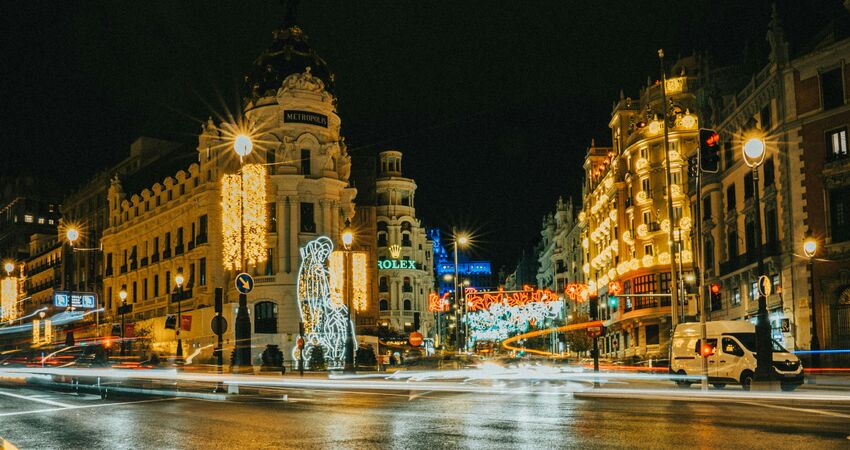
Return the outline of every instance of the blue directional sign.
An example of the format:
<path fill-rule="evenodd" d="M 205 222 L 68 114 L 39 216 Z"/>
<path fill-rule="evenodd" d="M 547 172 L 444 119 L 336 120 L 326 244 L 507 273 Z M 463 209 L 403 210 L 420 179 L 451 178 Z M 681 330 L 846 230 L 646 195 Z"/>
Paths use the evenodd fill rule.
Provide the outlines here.
<path fill-rule="evenodd" d="M 70 302 L 72 307 L 80 309 L 92 309 L 96 308 L 97 302 L 97 297 L 95 293 L 81 292 L 74 292 L 71 294 L 66 291 L 54 291 L 53 302 L 55 307 L 69 307 L 69 296 L 70 298 Z"/>
<path fill-rule="evenodd" d="M 250 293 L 253 289 L 254 285 L 254 281 L 252 277 L 248 274 L 243 272 L 238 275 L 235 280 L 235 285 L 238 292 L 242 294 L 246 294 Z"/>

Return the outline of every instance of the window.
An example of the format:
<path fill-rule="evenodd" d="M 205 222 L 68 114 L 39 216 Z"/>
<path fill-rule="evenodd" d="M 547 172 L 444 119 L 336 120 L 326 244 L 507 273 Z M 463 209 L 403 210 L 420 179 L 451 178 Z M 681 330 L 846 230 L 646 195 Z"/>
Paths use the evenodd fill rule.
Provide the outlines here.
<path fill-rule="evenodd" d="M 634 294 L 649 293 L 654 293 L 656 286 L 656 279 L 654 275 L 646 275 L 637 277 L 632 280 L 632 290 Z"/>
<path fill-rule="evenodd" d="M 728 260 L 733 261 L 738 255 L 738 245 L 737 234 L 735 230 L 732 230 L 727 233 L 727 244 Z"/>
<path fill-rule="evenodd" d="M 751 199 L 754 194 L 754 180 L 752 172 L 746 172 L 744 180 L 744 197 L 745 201 Z"/>
<path fill-rule="evenodd" d="M 271 148 L 267 150 L 266 155 L 266 160 L 267 164 L 272 165 L 276 163 L 276 156 L 275 149 Z M 271 170 L 274 171 L 274 169 Z"/>
<path fill-rule="evenodd" d="M 206 284 L 206 258 L 200 258 L 199 263 L 199 283 L 198 281 L 199 286 L 205 286 Z"/>
<path fill-rule="evenodd" d="M 749 298 L 752 302 L 753 301 L 757 300 L 759 296 L 758 285 L 757 281 L 753 281 L 750 283 Z"/>
<path fill-rule="evenodd" d="M 277 333 L 277 306 L 275 303 L 268 301 L 263 301 L 255 304 L 255 333 L 259 333 L 272 334 Z"/>
<path fill-rule="evenodd" d="M 176 237 L 177 242 L 176 245 L 180 247 L 182 247 L 184 242 L 184 231 L 183 227 L 178 227 Z"/>
<path fill-rule="evenodd" d="M 727 354 L 740 357 L 744 356 L 744 352 L 740 345 L 731 338 L 727 337 L 722 337 L 722 352 Z"/>
<path fill-rule="evenodd" d="M 181 184 L 179 187 L 179 191 L 180 195 L 184 195 L 185 193 L 185 184 Z"/>
<path fill-rule="evenodd" d="M 148 279 L 144 277 L 142 285 L 142 294 L 143 300 L 147 300 L 148 298 Z"/>
<path fill-rule="evenodd" d="M 38 220 L 38 224 L 45 224 L 45 219 L 43 217 L 39 217 Z"/>
<path fill-rule="evenodd" d="M 763 166 L 763 183 L 765 188 L 774 184 L 775 174 L 774 161 L 772 156 L 765 159 Z"/>
<path fill-rule="evenodd" d="M 759 116 L 759 120 L 760 128 L 765 131 L 769 130 L 772 126 L 772 106 L 769 101 L 761 110 Z"/>
<path fill-rule="evenodd" d="M 644 255 L 648 255 L 650 256 L 654 255 L 653 249 L 653 245 L 652 244 L 648 244 L 644 246 Z"/>
<path fill-rule="evenodd" d="M 659 325 L 647 325 L 645 330 L 646 332 L 646 337 L 645 341 L 646 345 L 659 345 Z"/>
<path fill-rule="evenodd" d="M 704 255 L 704 266 L 706 270 L 710 270 L 714 268 L 714 245 L 713 240 L 709 239 L 704 242 L 704 247 L 703 251 Z"/>
<path fill-rule="evenodd" d="M 723 147 L 723 151 L 724 167 L 727 169 L 733 165 L 734 161 L 734 151 L 731 142 L 724 142 Z"/>
<path fill-rule="evenodd" d="M 847 127 L 829 131 L 826 134 L 826 142 L 828 150 L 828 158 L 833 159 L 838 159 L 848 157 L 848 150 Z"/>
<path fill-rule="evenodd" d="M 764 218 L 765 216 L 765 222 L 764 226 L 765 230 L 765 240 L 767 245 L 775 244 L 778 240 L 777 221 L 777 214 L 775 209 L 765 210 Z"/>
<path fill-rule="evenodd" d="M 135 280 L 132 285 L 132 303 L 136 303 L 137 301 L 137 293 L 138 295 L 137 283 Z"/>
<path fill-rule="evenodd" d="M 647 148 L 641 148 L 639 151 L 639 156 L 640 158 L 647 159 L 648 157 L 648 152 Z"/>
<path fill-rule="evenodd" d="M 673 222 L 676 223 L 683 217 L 683 210 L 681 206 L 676 206 L 678 207 L 674 207 L 673 213 Z"/>
<path fill-rule="evenodd" d="M 300 231 L 306 233 L 316 233 L 316 225 L 314 221 L 314 203 L 302 202 L 300 206 L 301 210 L 300 221 Z"/>
<path fill-rule="evenodd" d="M 405 299 L 403 303 L 403 309 L 406 311 L 412 310 L 412 304 L 411 300 L 407 299 Z"/>
<path fill-rule="evenodd" d="M 381 311 L 385 311 L 389 309 L 388 302 L 386 299 L 381 299 L 379 302 L 379 308 Z"/>
<path fill-rule="evenodd" d="M 308 176 L 311 174 L 311 151 L 308 149 L 301 149 L 301 174 Z"/>
<path fill-rule="evenodd" d="M 388 281 L 387 277 L 381 277 L 379 281 L 379 291 L 382 292 L 388 292 Z"/>
<path fill-rule="evenodd" d="M 736 306 L 741 304 L 741 295 L 740 290 L 738 287 L 734 287 L 732 293 L 732 297 L 731 301 L 733 306 Z"/>
<path fill-rule="evenodd" d="M 702 212 L 703 220 L 710 220 L 712 215 L 711 206 L 711 201 L 710 197 L 705 197 L 702 201 Z"/>
<path fill-rule="evenodd" d="M 850 239 L 850 188 L 841 188 L 843 189 L 829 190 L 830 221 L 830 227 L 833 243 L 843 242 Z"/>
<path fill-rule="evenodd" d="M 274 248 L 267 248 L 267 258 L 265 263 L 264 272 L 264 276 L 271 276 L 275 275 L 274 264 Z"/>
<path fill-rule="evenodd" d="M 155 298 L 159 296 L 159 275 L 155 273 L 153 281 L 153 297 Z"/>
<path fill-rule="evenodd" d="M 643 212 L 643 223 L 648 225 L 652 222 L 651 217 L 651 212 L 647 211 Z"/>
<path fill-rule="evenodd" d="M 842 75 L 840 67 L 821 73 L 820 77 L 823 109 L 827 110 L 844 105 L 844 92 Z"/>
<path fill-rule="evenodd" d="M 26 214 L 24 217 L 24 222 L 29 223 L 33 223 L 34 219 L 34 216 L 29 214 Z"/>
<path fill-rule="evenodd" d="M 403 292 L 412 292 L 412 288 L 411 281 L 410 277 L 404 277 L 403 282 Z"/>
<path fill-rule="evenodd" d="M 672 183 L 674 185 L 681 185 L 681 172 L 679 171 L 673 171 L 672 173 L 671 171 Z"/>
<path fill-rule="evenodd" d="M 665 293 L 671 293 L 671 286 L 672 274 L 669 272 L 663 272 L 659 274 L 660 283 L 659 284 L 660 292 Z M 667 303 L 664 304 L 669 306 L 669 300 L 665 299 Z"/>
<path fill-rule="evenodd" d="M 159 250 L 159 237 L 154 237 L 153 244 L 153 253 L 154 255 L 158 254 Z"/>
<path fill-rule="evenodd" d="M 171 234 L 170 232 L 166 232 L 164 240 L 164 247 L 166 251 L 170 251 L 171 243 Z"/>
<path fill-rule="evenodd" d="M 756 232 L 755 225 L 754 221 L 747 220 L 745 226 L 745 238 L 746 240 L 745 245 L 747 253 L 755 253 L 756 245 L 760 245 L 756 241 Z"/>
<path fill-rule="evenodd" d="M 650 180 L 647 178 L 645 178 L 641 180 L 641 187 L 642 191 L 646 192 L 648 197 L 649 195 L 650 197 Z"/>
<path fill-rule="evenodd" d="M 165 285 L 165 290 L 166 294 L 170 294 L 171 292 L 171 278 L 170 271 L 166 271 L 164 283 Z"/>
<path fill-rule="evenodd" d="M 267 222 L 267 231 L 270 233 L 277 233 L 277 221 L 276 202 L 270 202 L 267 206 L 267 215 L 268 213 Z"/>
<path fill-rule="evenodd" d="M 727 187 L 726 191 L 726 195 L 727 211 L 732 211 L 736 210 L 736 199 L 735 184 L 733 183 Z"/>

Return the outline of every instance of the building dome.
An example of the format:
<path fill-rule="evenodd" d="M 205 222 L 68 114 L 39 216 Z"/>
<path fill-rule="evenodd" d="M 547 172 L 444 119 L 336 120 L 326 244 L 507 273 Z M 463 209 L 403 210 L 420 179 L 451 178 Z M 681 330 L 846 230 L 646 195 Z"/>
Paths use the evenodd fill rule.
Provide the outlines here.
<path fill-rule="evenodd" d="M 264 97 L 276 95 L 283 82 L 289 75 L 303 73 L 309 71 L 313 77 L 320 79 L 329 93 L 334 94 L 334 77 L 325 62 L 307 42 L 307 37 L 301 29 L 289 17 L 285 26 L 273 32 L 273 42 L 254 62 L 251 69 L 244 79 L 244 96 L 247 101 L 251 101 Z"/>

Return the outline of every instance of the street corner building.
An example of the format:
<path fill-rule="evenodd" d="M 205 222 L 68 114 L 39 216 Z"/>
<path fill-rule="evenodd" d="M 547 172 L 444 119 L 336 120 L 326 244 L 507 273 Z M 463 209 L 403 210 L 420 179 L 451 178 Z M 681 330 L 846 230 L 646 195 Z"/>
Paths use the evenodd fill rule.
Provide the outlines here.
<path fill-rule="evenodd" d="M 174 355 L 177 344 L 174 330 L 166 328 L 167 317 L 176 313 L 178 300 L 183 312 L 177 321 L 186 352 L 201 361 L 211 358 L 215 337 L 209 324 L 214 316 L 215 288 L 223 288 L 223 314 L 229 326 L 224 335 L 224 349 L 233 348 L 238 294 L 233 280 L 239 272 L 247 272 L 254 277 L 254 287 L 247 298 L 251 322 L 252 362 L 256 363 L 266 345 L 277 345 L 284 355 L 290 355 L 298 337 L 301 314 L 298 296 L 299 249 L 321 236 L 329 237 L 335 248 L 342 249 L 340 235 L 347 222 L 355 222 L 355 189 L 349 182 L 352 162 L 340 130 L 341 118 L 337 115 L 333 73 L 309 45 L 303 31 L 293 22 L 274 32 L 272 45 L 258 57 L 245 80 L 243 104 L 244 117 L 235 123 L 208 121 L 203 125 L 195 151 L 196 161 L 174 169 L 174 164 L 152 168 L 137 176 L 111 178 L 108 194 L 108 227 L 103 231 L 104 275 L 104 305 L 113 322 L 119 320 L 118 292 L 124 291 L 132 311 L 127 318 L 137 330 L 149 329 L 152 351 Z M 234 150 L 247 135 L 253 151 L 238 154 Z M 375 258 L 364 258 L 368 279 L 374 279 Z M 185 280 L 178 291 L 174 279 L 180 273 Z"/>
<path fill-rule="evenodd" d="M 433 244 L 420 220 L 416 217 L 415 202 L 416 182 L 402 175 L 402 153 L 398 151 L 384 151 L 379 154 L 378 176 L 376 180 L 378 268 L 379 284 L 379 325 L 397 333 L 419 331 L 425 336 L 433 337 L 435 333 L 433 315 L 428 312 L 428 299 L 435 286 Z"/>

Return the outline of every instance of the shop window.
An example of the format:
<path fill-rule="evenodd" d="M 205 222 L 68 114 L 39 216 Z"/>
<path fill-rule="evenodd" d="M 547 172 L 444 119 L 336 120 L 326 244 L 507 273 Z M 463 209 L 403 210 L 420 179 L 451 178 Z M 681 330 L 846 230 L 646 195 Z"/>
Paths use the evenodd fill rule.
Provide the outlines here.
<path fill-rule="evenodd" d="M 266 301 L 256 303 L 255 308 L 255 333 L 261 334 L 259 333 L 270 334 L 277 333 L 277 306 L 274 302 Z"/>

